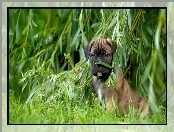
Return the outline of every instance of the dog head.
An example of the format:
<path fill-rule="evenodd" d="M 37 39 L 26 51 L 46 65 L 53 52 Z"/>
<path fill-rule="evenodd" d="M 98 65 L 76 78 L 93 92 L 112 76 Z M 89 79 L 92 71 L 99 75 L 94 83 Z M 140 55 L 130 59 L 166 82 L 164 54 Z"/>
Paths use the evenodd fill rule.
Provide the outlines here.
<path fill-rule="evenodd" d="M 101 61 L 106 63 L 110 65 L 112 64 L 113 54 L 115 52 L 116 48 L 116 46 L 112 40 L 107 38 L 108 39 L 101 38 L 97 40 L 92 40 L 84 49 L 84 51 L 86 59 L 90 59 L 90 62 L 92 66 L 91 71 L 93 75 L 105 80 L 106 79 L 108 78 L 112 70 L 112 69 L 107 67 L 100 64 L 97 64 L 97 62 Z"/>

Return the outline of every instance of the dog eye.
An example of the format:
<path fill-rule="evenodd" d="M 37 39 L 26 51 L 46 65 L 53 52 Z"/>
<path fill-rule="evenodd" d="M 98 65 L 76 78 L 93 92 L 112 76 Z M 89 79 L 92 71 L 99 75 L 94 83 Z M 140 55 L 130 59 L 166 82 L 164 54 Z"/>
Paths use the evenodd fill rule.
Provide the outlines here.
<path fill-rule="evenodd" d="M 94 53 L 89 54 L 92 56 L 93 56 L 97 55 Z"/>
<path fill-rule="evenodd" d="M 106 56 L 110 56 L 109 55 L 106 51 L 107 50 L 103 50 L 103 54 Z"/>
<path fill-rule="evenodd" d="M 95 56 L 97 54 L 97 50 L 96 49 L 92 52 L 94 53 L 91 53 L 91 56 Z"/>
<path fill-rule="evenodd" d="M 103 50 L 103 54 L 108 57 L 111 55 L 107 53 L 106 50 Z"/>
<path fill-rule="evenodd" d="M 109 57 L 111 55 L 106 53 L 105 52 L 105 56 Z"/>

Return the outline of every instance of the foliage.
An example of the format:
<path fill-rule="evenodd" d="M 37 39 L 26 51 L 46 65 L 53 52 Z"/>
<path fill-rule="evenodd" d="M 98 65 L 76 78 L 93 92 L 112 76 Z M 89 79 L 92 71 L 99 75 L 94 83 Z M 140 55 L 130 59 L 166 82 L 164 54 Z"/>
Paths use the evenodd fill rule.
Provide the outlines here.
<path fill-rule="evenodd" d="M 40 118 L 34 123 L 95 123 L 112 122 L 117 123 L 120 121 L 132 123 L 141 123 L 145 122 L 138 118 L 132 118 L 132 114 L 124 119 L 122 117 L 110 115 L 101 107 L 96 102 L 92 93 L 90 66 L 83 57 L 83 47 L 91 40 L 95 38 L 106 37 L 113 39 L 117 46 L 117 50 L 114 56 L 114 60 L 112 66 L 117 69 L 122 66 L 126 78 L 130 81 L 131 86 L 143 96 L 149 100 L 154 115 L 152 119 L 145 121 L 146 123 L 165 123 L 165 113 L 166 112 L 162 112 L 161 116 L 157 116 L 161 111 L 160 106 L 165 110 L 166 98 L 166 26 L 166 15 L 165 10 L 153 9 L 65 9 L 54 9 L 50 10 L 36 9 L 9 9 L 9 32 L 10 74 L 10 90 L 15 91 L 14 95 L 10 93 L 10 97 L 15 95 L 25 101 L 25 107 L 16 114 L 17 115 L 21 112 L 30 113 L 26 116 L 19 116 L 23 119 L 15 122 L 26 123 L 24 118 L 30 117 L 34 122 L 37 116 Z M 11 118 L 11 123 L 15 123 L 14 113 L 18 106 L 22 107 L 23 104 L 17 103 L 17 105 L 13 105 L 14 101 L 12 98 L 9 103 L 15 110 L 11 110 L 10 114 Z M 112 73 L 109 80 L 113 83 L 116 78 L 116 74 Z M 89 115 L 89 119 L 81 117 L 88 117 L 85 115 Z M 38 109 L 34 107 L 39 105 Z M 106 116 L 100 117 L 101 114 Z M 46 112 L 47 108 L 50 112 Z M 106 117 L 109 119 L 105 121 Z M 37 111 L 36 113 L 32 111 Z"/>
<path fill-rule="evenodd" d="M 96 63 L 98 64 L 96 65 L 100 64 L 98 65 L 102 65 L 108 68 L 112 69 L 112 67 L 108 64 L 102 61 L 100 61 Z"/>
<path fill-rule="evenodd" d="M 24 83 L 23 84 L 22 90 L 24 90 L 27 85 L 32 89 L 26 103 L 32 102 L 32 97 L 36 100 L 42 100 L 46 102 L 55 102 L 66 99 L 70 101 L 72 100 L 76 102 L 77 101 L 81 100 L 82 101 L 87 101 L 83 99 L 83 97 L 88 90 L 87 90 L 85 86 L 91 82 L 92 76 L 90 72 L 88 72 L 90 67 L 87 64 L 85 58 L 84 58 L 70 71 L 64 71 L 58 74 L 54 74 L 49 72 L 50 71 L 45 71 L 44 64 L 44 62 L 41 68 L 36 69 L 34 68 L 30 70 L 25 73 L 20 81 L 20 83 Z M 86 94 L 89 95 L 89 94 L 90 93 Z M 90 98 L 90 96 L 87 97 Z"/>
<path fill-rule="evenodd" d="M 17 100 L 14 96 L 14 92 L 10 90 L 10 102 L 11 106 L 10 111 L 10 122 L 8 123 L 15 124 L 64 124 L 107 124 L 105 123 L 112 124 L 166 124 L 166 112 L 164 107 L 160 107 L 160 113 L 158 118 L 154 115 L 151 117 L 142 118 L 141 116 L 137 116 L 136 111 L 133 107 L 130 108 L 130 112 L 125 116 L 120 116 L 117 107 L 114 108 L 113 111 L 106 111 L 104 105 L 100 105 L 99 100 L 95 98 L 93 94 L 89 94 L 93 91 L 87 91 L 83 84 L 91 82 L 91 79 L 87 79 L 88 82 L 83 82 L 84 80 L 86 71 L 84 71 L 81 68 L 82 64 L 88 64 L 84 61 L 78 65 L 71 71 L 67 73 L 64 72 L 56 75 L 49 73 L 44 73 L 44 78 L 53 78 L 46 82 L 38 82 L 38 84 L 32 85 L 33 89 L 26 103 L 21 105 L 20 99 Z M 42 75 L 43 69 L 41 68 L 29 71 L 23 75 L 21 82 L 28 82 L 25 80 L 36 80 L 41 73 Z M 78 75 L 73 77 L 73 70 L 77 70 L 81 69 L 77 74 Z M 66 78 L 68 73 L 69 78 L 68 80 L 64 79 L 60 83 L 60 75 L 64 77 L 61 78 Z M 89 74 L 87 78 L 92 78 Z M 92 87 L 89 85 L 88 90 Z M 79 85 L 81 81 L 83 85 Z"/>

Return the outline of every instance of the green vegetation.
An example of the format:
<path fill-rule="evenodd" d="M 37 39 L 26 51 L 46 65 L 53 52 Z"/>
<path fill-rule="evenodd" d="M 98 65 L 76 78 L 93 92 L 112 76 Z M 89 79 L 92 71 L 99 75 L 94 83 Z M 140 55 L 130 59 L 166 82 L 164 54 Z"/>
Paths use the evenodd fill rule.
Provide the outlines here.
<path fill-rule="evenodd" d="M 78 124 L 91 124 L 106 123 L 110 124 L 114 123 L 119 124 L 125 123 L 138 124 L 166 124 L 166 26 L 166 14 L 165 10 L 151 9 L 144 10 L 136 9 L 127 10 L 123 9 L 118 10 L 112 9 L 54 9 L 50 10 L 36 9 L 9 9 L 9 60 L 10 67 L 9 102 L 9 122 L 14 124 L 41 123 L 45 124 L 49 123 L 56 124 Z M 85 60 L 83 48 L 93 38 L 108 37 L 115 41 L 117 45 L 117 50 L 114 56 L 114 60 L 112 65 L 116 70 L 121 66 L 128 81 L 130 81 L 131 86 L 149 101 L 153 115 L 143 120 L 141 117 L 137 117 L 136 111 L 132 107 L 129 114 L 124 117 L 119 114 L 116 108 L 111 112 L 105 110 L 100 104 L 93 94 L 92 81 L 92 76 L 90 72 L 90 64 Z M 112 73 L 108 81 L 115 84 L 116 75 Z"/>
<path fill-rule="evenodd" d="M 165 111 L 163 107 L 159 107 L 160 109 L 159 120 L 157 120 L 155 116 L 149 117 L 142 119 L 141 117 L 137 117 L 136 111 L 133 108 L 131 111 L 127 116 L 120 116 L 117 111 L 117 109 L 114 109 L 112 113 L 104 109 L 104 106 L 100 106 L 99 101 L 96 99 L 91 103 L 88 101 L 82 103 L 81 101 L 71 101 L 71 103 L 68 99 L 64 98 L 64 101 L 58 101 L 52 102 L 41 100 L 42 99 L 37 100 L 33 99 L 32 103 L 28 103 L 24 105 L 20 103 L 20 100 L 16 100 L 13 92 L 10 92 L 11 95 L 10 98 L 12 109 L 10 109 L 10 123 L 15 124 L 23 124 L 21 123 L 28 124 L 158 124 L 156 123 L 165 124 L 166 120 Z"/>
<path fill-rule="evenodd" d="M 100 64 L 108 68 L 113 69 L 111 68 L 113 67 L 108 64 L 102 61 L 98 61 L 100 62 L 97 62 L 97 64 Z"/>

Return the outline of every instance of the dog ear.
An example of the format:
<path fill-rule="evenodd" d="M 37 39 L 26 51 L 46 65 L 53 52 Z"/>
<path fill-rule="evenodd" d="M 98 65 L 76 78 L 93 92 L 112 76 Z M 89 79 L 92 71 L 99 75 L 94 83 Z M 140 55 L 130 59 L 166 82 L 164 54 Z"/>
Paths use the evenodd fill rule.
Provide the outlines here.
<path fill-rule="evenodd" d="M 113 54 L 116 50 L 117 46 L 114 42 L 114 41 L 108 38 L 107 37 L 107 42 L 110 44 L 112 51 Z"/>
<path fill-rule="evenodd" d="M 87 45 L 84 47 L 84 51 L 85 57 L 88 61 L 90 55 L 90 51 L 93 44 L 93 41 L 91 42 Z"/>

